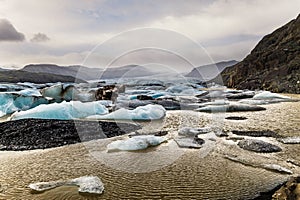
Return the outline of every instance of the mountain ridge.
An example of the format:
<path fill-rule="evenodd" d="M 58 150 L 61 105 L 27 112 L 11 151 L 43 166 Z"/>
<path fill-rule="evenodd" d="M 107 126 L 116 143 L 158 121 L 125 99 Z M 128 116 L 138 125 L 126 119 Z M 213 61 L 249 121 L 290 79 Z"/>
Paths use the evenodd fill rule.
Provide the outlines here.
<path fill-rule="evenodd" d="M 300 94 L 300 14 L 296 18 L 262 38 L 251 52 L 242 61 L 235 65 L 225 69 L 221 74 L 225 85 L 232 88 L 243 89 L 251 89 L 249 90 L 259 89 L 282 93 L 283 92 Z"/>

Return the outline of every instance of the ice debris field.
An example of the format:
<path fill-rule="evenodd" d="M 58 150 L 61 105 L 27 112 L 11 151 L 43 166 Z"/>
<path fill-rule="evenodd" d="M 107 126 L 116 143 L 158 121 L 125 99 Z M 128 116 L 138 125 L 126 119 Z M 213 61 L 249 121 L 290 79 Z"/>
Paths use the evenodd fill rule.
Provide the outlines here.
<path fill-rule="evenodd" d="M 10 115 L 12 120 L 28 118 L 55 119 L 67 120 L 74 119 L 90 119 L 101 120 L 105 119 L 128 120 L 157 120 L 162 119 L 165 115 L 167 110 L 193 110 L 196 112 L 227 112 L 250 111 L 259 111 L 267 109 L 262 105 L 298 100 L 279 94 L 263 91 L 235 90 L 231 89 L 215 84 L 207 85 L 197 82 L 197 80 L 172 81 L 148 80 L 127 80 L 122 82 L 118 83 L 112 81 L 108 82 L 95 82 L 75 84 L 67 83 L 60 83 L 38 84 L 28 83 L 6 84 L 0 84 L 0 117 Z"/>

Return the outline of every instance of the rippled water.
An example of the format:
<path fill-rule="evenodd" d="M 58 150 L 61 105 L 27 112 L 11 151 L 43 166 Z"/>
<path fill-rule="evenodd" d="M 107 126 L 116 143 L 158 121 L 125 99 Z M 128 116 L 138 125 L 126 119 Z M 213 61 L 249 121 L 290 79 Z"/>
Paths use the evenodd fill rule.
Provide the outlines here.
<path fill-rule="evenodd" d="M 285 145 L 278 143 L 284 151 L 276 154 L 261 154 L 244 151 L 235 146 L 228 145 L 224 138 L 218 138 L 214 148 L 206 157 L 201 157 L 200 150 L 186 150 L 178 149 L 171 141 L 154 149 L 136 152 L 127 152 L 107 153 L 104 146 L 114 139 L 101 140 L 90 142 L 85 145 L 78 144 L 52 149 L 27 152 L 0 152 L 0 199 L 247 199 L 252 198 L 260 191 L 265 191 L 273 187 L 278 183 L 283 181 L 289 176 L 257 168 L 247 166 L 224 159 L 224 154 L 238 154 L 261 163 L 276 163 L 289 168 L 296 174 L 300 173 L 299 168 L 286 162 L 287 158 L 300 161 L 300 145 Z M 282 135 L 295 135 L 300 136 L 300 102 L 295 103 L 286 103 L 267 105 L 267 110 L 259 112 L 231 113 L 226 113 L 225 116 L 245 116 L 249 120 L 239 121 L 224 120 L 221 124 L 225 130 L 239 129 L 244 130 L 263 130 L 268 129 L 273 130 Z M 105 192 L 99 196 L 83 196 L 79 194 L 76 187 L 68 186 L 61 187 L 38 194 L 32 194 L 27 186 L 33 182 L 75 178 L 83 175 L 96 175 L 100 177 L 105 185 Z M 150 128 L 156 129 L 160 127 L 169 131 L 170 135 L 181 126 L 203 126 L 211 124 L 215 119 L 213 115 L 193 112 L 171 111 L 164 120 L 150 123 Z"/>

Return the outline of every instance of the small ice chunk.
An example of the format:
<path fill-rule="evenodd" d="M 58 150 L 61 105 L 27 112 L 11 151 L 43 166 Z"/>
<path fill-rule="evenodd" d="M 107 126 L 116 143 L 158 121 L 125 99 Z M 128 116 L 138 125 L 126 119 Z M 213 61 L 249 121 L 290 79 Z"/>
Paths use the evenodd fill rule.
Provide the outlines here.
<path fill-rule="evenodd" d="M 98 119 L 127 120 L 156 120 L 161 119 L 165 116 L 166 112 L 165 108 L 163 106 L 159 105 L 145 105 L 147 106 L 142 106 L 138 107 L 133 110 L 130 110 L 122 108 L 109 114 L 105 115 L 95 115 L 87 117 L 89 119 Z"/>
<path fill-rule="evenodd" d="M 276 164 L 265 164 L 261 166 L 266 169 L 271 170 L 277 171 L 281 173 L 293 174 L 294 173 L 290 170 L 286 168 Z"/>
<path fill-rule="evenodd" d="M 262 105 L 269 104 L 269 101 L 264 100 L 252 99 L 242 99 L 244 100 L 240 100 L 239 103 L 253 105 Z"/>
<path fill-rule="evenodd" d="M 111 143 L 107 145 L 108 152 L 109 151 L 119 150 L 124 151 L 129 151 L 140 150 L 145 149 L 152 146 L 156 146 L 166 141 L 166 139 L 162 137 L 150 135 L 143 135 L 141 136 L 137 136 L 124 140 L 118 140 Z"/>
<path fill-rule="evenodd" d="M 300 144 L 300 137 L 294 136 L 292 137 L 287 137 L 278 139 L 279 141 L 285 144 Z"/>
<path fill-rule="evenodd" d="M 290 99 L 290 97 L 289 97 L 275 93 L 273 93 L 268 91 L 264 91 L 262 92 L 257 94 L 252 98 L 255 99 Z"/>
<path fill-rule="evenodd" d="M 185 137 L 183 138 L 178 138 L 180 137 L 174 139 L 177 144 L 180 148 L 193 148 L 198 149 L 202 147 L 202 145 L 195 141 L 194 138 Z"/>
<path fill-rule="evenodd" d="M 211 128 L 207 127 L 200 128 L 182 127 L 184 128 L 179 129 L 178 134 L 182 136 L 195 136 L 199 134 L 203 134 L 207 133 L 211 131 Z"/>
<path fill-rule="evenodd" d="M 29 186 L 32 190 L 40 192 L 44 191 L 58 187 L 65 185 L 70 185 L 79 186 L 79 187 L 78 191 L 82 193 L 101 194 L 103 193 L 104 189 L 104 185 L 98 176 L 84 176 L 82 177 L 81 177 L 64 181 L 64 180 L 55 181 L 47 182 L 42 182 L 30 184 Z"/>
<path fill-rule="evenodd" d="M 82 193 L 100 194 L 104 191 L 104 185 L 102 182 L 99 177 L 95 176 L 82 176 L 84 177 L 75 178 L 77 179 L 72 179 L 69 184 L 74 185 L 72 184 L 79 186 L 79 187 L 78 191 Z"/>

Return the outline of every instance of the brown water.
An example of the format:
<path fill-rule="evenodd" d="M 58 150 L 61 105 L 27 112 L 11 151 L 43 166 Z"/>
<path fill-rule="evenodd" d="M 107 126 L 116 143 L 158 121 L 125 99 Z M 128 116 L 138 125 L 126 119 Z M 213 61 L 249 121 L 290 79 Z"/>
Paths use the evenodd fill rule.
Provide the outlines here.
<path fill-rule="evenodd" d="M 254 162 L 265 163 L 275 163 L 290 169 L 296 174 L 300 175 L 300 169 L 286 162 L 287 158 L 300 161 L 300 145 L 284 145 L 273 141 L 283 148 L 282 152 L 275 154 L 261 154 L 249 152 L 240 149 L 235 145 L 231 145 L 223 138 L 218 138 L 212 149 L 206 157 L 202 156 L 201 150 L 181 150 L 170 140 L 158 147 L 144 151 L 107 153 L 105 148 L 108 143 L 118 138 L 94 141 L 85 144 L 77 144 L 53 149 L 24 152 L 0 153 L 0 199 L 248 199 L 253 197 L 260 191 L 265 191 L 288 178 L 289 176 L 259 168 L 247 166 L 224 159 L 224 154 L 240 155 Z M 148 128 L 158 129 L 160 127 L 170 132 L 171 137 L 179 127 L 187 126 L 202 127 L 213 123 L 217 123 L 227 130 L 239 129 L 244 130 L 263 130 L 268 129 L 273 130 L 282 135 L 292 136 L 300 136 L 300 102 L 294 103 L 284 103 L 267 105 L 267 111 L 238 113 L 227 113 L 223 116 L 244 116 L 249 119 L 244 121 L 214 120 L 219 118 L 210 114 L 191 112 L 173 111 L 168 113 L 165 121 L 152 122 Z M 86 175 L 96 175 L 100 177 L 105 185 L 105 192 L 99 196 L 83 196 L 79 194 L 76 187 L 67 186 L 61 187 L 38 194 L 32 194 L 27 186 L 31 183 L 35 182 L 74 178 Z"/>

